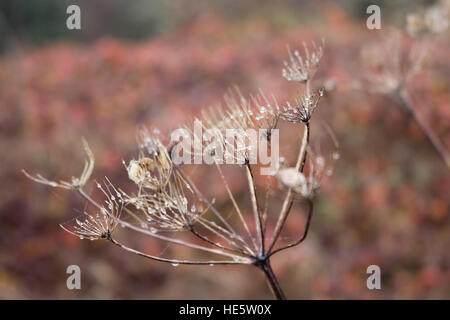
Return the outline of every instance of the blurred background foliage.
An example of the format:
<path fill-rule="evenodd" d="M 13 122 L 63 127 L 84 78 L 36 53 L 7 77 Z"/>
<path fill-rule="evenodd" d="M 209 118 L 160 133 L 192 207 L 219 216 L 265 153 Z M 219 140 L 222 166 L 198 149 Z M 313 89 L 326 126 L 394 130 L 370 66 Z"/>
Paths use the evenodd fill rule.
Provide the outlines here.
<path fill-rule="evenodd" d="M 0 4 L 0 24 L 2 32 L 0 42 L 0 46 L 4 50 L 11 36 L 30 44 L 39 45 L 54 41 L 67 39 L 88 42 L 107 36 L 131 40 L 138 40 L 147 38 L 176 29 L 201 15 L 206 11 L 211 11 L 228 21 L 245 21 L 256 17 L 263 18 L 283 26 L 296 26 L 300 18 L 303 24 L 316 19 L 320 7 L 310 1 L 283 0 L 271 1 L 266 0 L 260 1 L 253 0 L 231 1 L 216 0 L 212 1 L 202 0 L 195 1 L 187 0 L 168 1 L 160 0 L 143 1 L 109 0 L 79 0 L 75 2 L 70 0 L 3 0 Z M 398 0 L 393 1 L 381 0 L 374 1 L 366 0 L 357 1 L 349 0 L 336 0 L 335 3 L 344 9 L 349 16 L 355 19 L 366 20 L 365 9 L 371 4 L 378 4 L 383 7 L 383 18 L 391 18 L 402 19 L 402 13 L 418 6 L 425 6 L 433 2 L 429 0 L 418 1 Z M 76 4 L 83 8 L 83 32 L 76 32 L 60 27 L 65 25 L 66 17 L 66 8 L 71 4 Z"/>
<path fill-rule="evenodd" d="M 384 298 L 450 298 L 450 276 L 449 173 L 414 122 L 393 101 L 354 88 L 354 83 L 365 76 L 360 65 L 360 51 L 366 44 L 379 42 L 391 25 L 404 29 L 406 13 L 430 6 L 434 1 L 293 1 L 161 1 L 99 0 L 95 1 L 37 0 L 2 0 L 0 6 L 0 151 L 0 298 L 162 299 L 167 298 L 271 298 L 262 275 L 247 267 L 174 267 L 133 256 L 103 242 L 82 241 L 62 231 L 57 225 L 78 215 L 85 205 L 75 194 L 38 185 L 26 179 L 20 171 L 39 172 L 53 179 L 66 178 L 79 173 L 84 158 L 79 137 L 86 137 L 97 159 L 93 179 L 101 179 L 106 175 L 115 183 L 125 186 L 129 183 L 121 162 L 136 157 L 135 132 L 139 123 L 157 127 L 166 134 L 199 114 L 201 109 L 217 104 L 230 85 L 238 85 L 243 93 L 254 93 L 260 88 L 277 96 L 279 102 L 294 98 L 298 88 L 281 77 L 282 62 L 286 57 L 286 44 L 299 48 L 303 42 L 326 40 L 325 55 L 314 87 L 330 84 L 337 86 L 323 101 L 313 121 L 313 147 L 327 156 L 333 151 L 324 126 L 330 126 L 338 138 L 340 159 L 335 163 L 333 176 L 324 182 L 308 239 L 299 247 L 276 256 L 272 263 L 289 298 L 379 299 Z M 449 33 L 433 39 L 426 69 L 412 81 L 409 88 L 418 111 L 426 118 L 446 146 L 450 150 Z M 205 167 L 192 173 L 200 188 L 215 197 L 219 208 L 227 212 L 229 205 L 224 188 Z M 124 233 L 123 237 L 130 244 L 153 253 L 163 251 L 177 256 L 181 249 Z M 381 6 L 383 31 L 368 31 L 365 26 L 366 6 L 374 3 Z M 68 31 L 65 26 L 67 4 L 79 4 L 82 12 L 82 31 Z M 380 265 L 382 272 L 382 291 L 369 291 L 366 287 L 366 267 L 371 264 Z M 66 287 L 66 266 L 78 264 L 82 271 L 82 291 L 69 291 Z M 304 224 L 304 208 L 299 202 L 294 208 L 284 237 L 295 236 Z M 245 182 L 237 170 L 229 169 L 230 183 L 240 202 L 249 202 Z M 286 125 L 282 139 L 287 158 L 295 153 L 299 130 Z M 275 214 L 279 200 L 275 198 L 273 205 Z"/>

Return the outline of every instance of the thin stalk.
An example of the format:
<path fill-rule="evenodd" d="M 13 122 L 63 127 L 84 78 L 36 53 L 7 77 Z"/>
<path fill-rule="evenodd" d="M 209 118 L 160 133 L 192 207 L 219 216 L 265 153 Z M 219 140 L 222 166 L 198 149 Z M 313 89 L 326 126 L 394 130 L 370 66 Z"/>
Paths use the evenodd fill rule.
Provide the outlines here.
<path fill-rule="evenodd" d="M 236 261 L 240 261 L 244 263 L 247 263 L 248 258 L 214 249 L 194 244 L 181 240 L 175 239 L 151 232 L 147 230 L 140 228 L 111 215 L 108 211 L 106 211 L 109 216 L 120 224 L 121 226 L 129 228 L 133 230 L 153 237 L 162 240 L 176 244 L 194 249 L 202 250 L 203 251 L 216 254 L 233 258 Z M 105 209 L 96 202 L 88 195 L 81 189 L 77 189 L 80 195 L 90 202 L 93 205 L 97 208 L 102 211 Z"/>
<path fill-rule="evenodd" d="M 267 218 L 267 214 L 269 203 L 269 198 L 271 189 L 270 182 L 270 176 L 267 176 L 266 179 L 266 184 L 264 200 L 264 207 L 262 215 L 263 225 L 263 231 L 265 235 L 265 233 L 267 229 L 267 223 L 268 219 Z"/>
<path fill-rule="evenodd" d="M 274 246 L 279 236 L 287 218 L 293 203 L 293 196 L 292 198 L 293 193 L 292 188 L 289 188 L 287 192 L 286 196 L 283 202 L 279 217 L 269 246 L 266 252 L 270 253 Z M 296 170 L 304 171 L 304 166 L 301 165 L 304 163 L 304 159 L 306 159 L 306 150 L 309 143 L 310 129 L 309 124 L 306 124 L 304 133 L 296 164 Z"/>
<path fill-rule="evenodd" d="M 308 206 L 309 204 L 307 220 L 305 226 L 305 228 L 303 234 L 300 239 L 299 239 L 295 242 L 282 247 L 272 251 L 268 256 L 269 257 L 280 251 L 296 246 L 303 242 L 306 238 L 308 234 L 309 229 L 313 214 L 313 202 L 312 200 L 308 200 Z"/>
<path fill-rule="evenodd" d="M 197 218 L 198 223 L 199 223 L 204 227 L 226 241 L 231 245 L 237 248 L 242 248 L 238 245 L 242 245 L 241 246 L 246 249 L 253 255 L 255 255 L 253 251 L 243 239 L 238 235 L 231 233 L 227 230 L 208 220 L 199 216 Z M 240 244 L 236 244 L 233 240 L 230 239 L 234 239 L 240 242 Z"/>
<path fill-rule="evenodd" d="M 233 195 L 226 179 L 219 165 L 219 164 L 216 163 L 216 167 L 220 175 L 228 194 L 230 199 L 232 202 L 234 207 L 237 212 L 240 219 L 248 235 L 251 240 L 255 250 L 257 250 L 257 246 L 254 238 L 251 234 L 248 226 L 238 205 Z"/>
<path fill-rule="evenodd" d="M 242 262 L 234 261 L 197 261 L 185 260 L 171 259 L 163 258 L 146 254 L 142 252 L 128 247 L 124 245 L 116 240 L 112 238 L 108 240 L 110 241 L 117 246 L 127 251 L 149 259 L 156 260 L 156 261 L 169 263 L 176 264 L 199 265 L 215 265 L 222 264 L 220 265 L 227 264 L 242 264 Z"/>
<path fill-rule="evenodd" d="M 250 164 L 246 162 L 245 168 L 246 166 L 246 171 L 249 188 L 250 192 L 252 205 L 255 221 L 257 232 L 257 236 L 260 248 L 260 253 L 263 254 L 265 253 L 264 242 L 264 237 L 262 221 L 260 214 L 256 192 L 256 188 L 254 183 L 254 179 Z"/>
<path fill-rule="evenodd" d="M 444 146 L 438 138 L 433 131 L 424 120 L 423 118 L 419 116 L 412 105 L 409 95 L 405 89 L 404 89 L 397 93 L 398 99 L 405 107 L 409 112 L 421 129 L 427 138 L 438 154 L 447 166 L 450 169 L 450 157 L 447 151 Z"/>
<path fill-rule="evenodd" d="M 175 167 L 180 174 L 183 179 L 187 181 L 192 188 L 202 200 L 211 210 L 216 216 L 224 225 L 229 231 L 235 234 L 237 234 L 235 231 L 227 222 L 222 216 L 213 206 L 209 201 L 200 191 L 191 180 L 190 178 L 186 176 L 181 168 L 177 167 Z"/>
<path fill-rule="evenodd" d="M 214 246 L 227 251 L 245 255 L 251 257 L 250 255 L 243 250 L 241 249 L 235 249 L 227 247 L 224 246 L 211 240 L 205 236 L 197 232 L 197 231 L 193 225 L 190 230 L 193 235 L 202 240 Z"/>

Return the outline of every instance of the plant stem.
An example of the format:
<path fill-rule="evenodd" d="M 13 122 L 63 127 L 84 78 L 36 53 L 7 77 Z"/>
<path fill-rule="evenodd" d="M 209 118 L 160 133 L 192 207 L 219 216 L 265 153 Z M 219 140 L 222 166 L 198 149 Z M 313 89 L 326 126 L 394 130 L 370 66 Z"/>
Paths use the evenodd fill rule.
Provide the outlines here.
<path fill-rule="evenodd" d="M 216 167 L 220 175 L 228 194 L 230 199 L 231 200 L 236 211 L 249 237 L 249 238 L 252 242 L 255 251 L 258 251 L 257 245 L 255 240 L 252 236 L 249 229 L 248 225 L 245 220 L 243 215 L 236 201 L 225 177 L 221 169 L 219 164 L 216 163 Z"/>
<path fill-rule="evenodd" d="M 262 269 L 266 277 L 269 286 L 274 296 L 279 300 L 286 300 L 286 297 L 276 277 L 270 264 L 270 261 L 271 260 L 267 259 L 258 266 Z"/>
<path fill-rule="evenodd" d="M 309 206 L 307 220 L 305 226 L 305 228 L 302 236 L 295 242 L 279 248 L 270 252 L 267 257 L 269 257 L 276 253 L 281 251 L 298 245 L 303 242 L 306 238 L 308 234 L 313 213 L 313 202 L 312 200 L 308 200 L 308 204 Z"/>
<path fill-rule="evenodd" d="M 158 261 L 163 262 L 175 264 L 198 265 L 224 265 L 239 264 L 243 264 L 238 261 L 217 261 L 213 260 L 209 261 L 196 261 L 184 260 L 172 259 L 164 258 L 143 253 L 143 252 L 130 248 L 124 245 L 113 238 L 108 239 L 110 242 L 126 251 L 149 259 Z"/>
<path fill-rule="evenodd" d="M 252 204 L 256 227 L 257 232 L 257 236 L 259 244 L 260 254 L 264 254 L 265 250 L 264 237 L 262 221 L 258 204 L 256 193 L 256 189 L 253 174 L 249 162 L 245 165 L 249 189 L 250 191 Z"/>
<path fill-rule="evenodd" d="M 270 243 L 266 252 L 270 254 L 270 253 L 274 246 L 280 234 L 289 213 L 293 203 L 293 199 L 292 197 L 293 193 L 292 188 L 289 188 L 287 192 L 286 196 L 283 202 L 281 211 Z M 307 147 L 309 143 L 310 131 L 310 127 L 308 123 L 305 128 L 296 164 L 296 170 L 302 172 L 304 168 L 302 165 L 306 156 Z"/>
<path fill-rule="evenodd" d="M 397 98 L 405 107 L 409 112 L 421 129 L 429 141 L 443 161 L 444 161 L 448 168 L 450 168 L 450 157 L 447 151 L 444 146 L 434 132 L 429 126 L 423 119 L 422 117 L 418 115 L 413 106 L 409 95 L 405 90 L 401 90 L 398 94 Z"/>
<path fill-rule="evenodd" d="M 215 249 L 198 245 L 179 239 L 171 238 L 157 233 L 153 233 L 149 230 L 143 229 L 135 226 L 116 217 L 113 217 L 107 210 L 105 214 L 106 214 L 112 219 L 124 227 L 128 228 L 135 231 L 148 235 L 152 237 L 172 243 L 187 247 L 194 249 L 202 250 L 203 251 L 233 258 L 236 261 L 238 261 L 243 264 L 250 264 L 247 262 L 248 258 L 245 258 L 239 255 L 229 253 L 222 250 Z M 98 209 L 102 212 L 105 209 L 101 206 L 87 194 L 81 189 L 77 189 L 78 193 L 89 202 Z"/>

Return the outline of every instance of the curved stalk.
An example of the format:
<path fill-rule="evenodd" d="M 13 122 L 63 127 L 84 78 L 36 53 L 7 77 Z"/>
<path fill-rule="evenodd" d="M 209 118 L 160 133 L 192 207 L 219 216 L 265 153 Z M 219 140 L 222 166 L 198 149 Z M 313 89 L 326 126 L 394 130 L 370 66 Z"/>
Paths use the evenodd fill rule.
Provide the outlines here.
<path fill-rule="evenodd" d="M 313 204 L 312 200 L 308 200 L 308 202 L 309 206 L 307 219 L 302 237 L 295 242 L 282 247 L 274 250 L 270 253 L 268 254 L 268 258 L 269 257 L 280 251 L 296 246 L 303 242 L 306 238 L 309 230 L 313 214 Z"/>
<path fill-rule="evenodd" d="M 127 251 L 149 259 L 154 260 L 161 262 L 176 264 L 199 265 L 209 265 L 240 264 L 246 264 L 238 261 L 214 261 L 216 260 L 208 261 L 181 260 L 175 259 L 171 259 L 159 257 L 143 253 L 143 252 L 130 248 L 124 245 L 116 240 L 112 238 L 108 240 L 117 246 Z"/>
<path fill-rule="evenodd" d="M 419 116 L 415 110 L 411 102 L 409 95 L 405 88 L 397 93 L 396 97 L 407 110 L 414 119 L 421 129 L 433 147 L 444 162 L 450 170 L 450 157 L 447 151 L 442 143 L 422 117 Z"/>
<path fill-rule="evenodd" d="M 289 188 L 287 192 L 286 196 L 283 202 L 281 211 L 269 246 L 266 253 L 270 253 L 274 246 L 278 238 L 285 223 L 293 203 L 293 193 L 292 188 Z M 306 157 L 306 153 L 307 147 L 309 143 L 310 132 L 310 128 L 309 123 L 305 125 L 305 129 L 295 168 L 302 172 L 304 168 L 304 164 Z"/>
<path fill-rule="evenodd" d="M 152 237 L 172 243 L 191 248 L 201 250 L 207 252 L 229 257 L 234 259 L 236 261 L 240 261 L 244 263 L 249 263 L 249 259 L 238 255 L 233 254 L 210 248 L 198 245 L 181 240 L 175 239 L 151 232 L 151 231 L 140 228 L 111 215 L 108 211 L 106 211 L 109 216 L 113 219 L 117 221 L 121 226 L 126 227 L 138 232 L 148 235 Z M 88 195 L 81 189 L 78 189 L 78 192 L 87 200 L 93 205 L 97 208 L 102 211 L 105 209 L 96 202 Z"/>
<path fill-rule="evenodd" d="M 193 225 L 192 228 L 190 230 L 192 234 L 203 241 L 204 241 L 214 246 L 227 251 L 245 255 L 251 257 L 249 254 L 242 250 L 226 247 L 222 245 L 211 240 L 205 236 L 197 232 L 197 231 Z"/>

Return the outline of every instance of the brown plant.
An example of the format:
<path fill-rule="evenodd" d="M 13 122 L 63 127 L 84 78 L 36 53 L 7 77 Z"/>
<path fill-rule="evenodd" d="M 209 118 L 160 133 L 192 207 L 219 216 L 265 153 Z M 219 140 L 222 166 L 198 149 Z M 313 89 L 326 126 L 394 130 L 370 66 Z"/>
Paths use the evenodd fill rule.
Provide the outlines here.
<path fill-rule="evenodd" d="M 243 160 L 242 165 L 248 184 L 255 230 L 250 227 L 229 185 L 218 160 L 214 163 L 234 209 L 245 232 L 240 234 L 215 207 L 213 200 L 209 200 L 197 187 L 181 165 L 173 163 L 172 154 L 175 150 L 173 141 L 167 146 L 161 141 L 157 131 L 151 133 L 143 127 L 138 133 L 139 157 L 124 164 L 130 180 L 136 184 L 136 193 L 128 193 L 115 186 L 106 178 L 103 184 L 96 184 L 106 198 L 104 203 L 96 201 L 85 191 L 85 186 L 93 171 L 94 157 L 87 143 L 83 140 L 84 147 L 88 157 L 83 171 L 79 178 L 57 182 L 46 179 L 40 175 L 32 176 L 24 172 L 30 179 L 50 186 L 74 190 L 88 202 L 97 213 L 92 214 L 85 211 L 82 216 L 62 225 L 63 229 L 83 239 L 104 239 L 127 251 L 150 259 L 173 264 L 211 265 L 224 264 L 243 264 L 255 266 L 263 271 L 274 295 L 278 300 L 286 298 L 271 266 L 271 257 L 283 250 L 299 245 L 306 239 L 312 218 L 315 196 L 325 169 L 324 157 L 316 157 L 309 151 L 311 124 L 311 118 L 323 93 L 322 89 L 317 93 L 312 93 L 311 82 L 318 67 L 323 54 L 322 46 L 313 45 L 312 51 L 304 44 L 305 52 L 303 57 L 296 51 L 285 64 L 283 75 L 287 80 L 300 82 L 305 91 L 295 100 L 295 104 L 286 103 L 286 107 L 280 107 L 275 98 L 269 99 L 262 93 L 247 99 L 236 89 L 225 97 L 225 107 L 212 110 L 203 114 L 202 128 L 214 132 L 226 159 Z M 281 119 L 303 127 L 303 137 L 299 140 L 298 153 L 294 166 L 279 165 L 273 176 L 268 176 L 268 183 L 264 191 L 264 202 L 259 197 L 254 167 L 249 161 L 252 151 L 250 147 L 238 148 L 236 155 L 227 152 L 228 141 L 225 136 L 226 129 L 262 129 L 263 135 L 256 138 L 264 140 L 270 145 L 270 137 L 279 124 Z M 152 255 L 130 248 L 117 239 L 115 234 L 118 226 L 161 240 L 214 255 L 219 258 L 200 260 L 184 260 Z M 307 220 L 303 231 L 295 242 L 278 246 L 280 235 L 284 227 L 296 197 L 304 200 L 307 205 Z M 271 196 L 271 179 L 277 179 L 286 192 L 272 235 L 267 232 L 268 201 Z M 177 238 L 173 233 L 189 233 L 197 239 L 201 240 L 202 244 Z M 194 141 L 206 146 L 204 139 L 186 126 Z M 309 174 L 304 174 L 309 153 Z"/>

